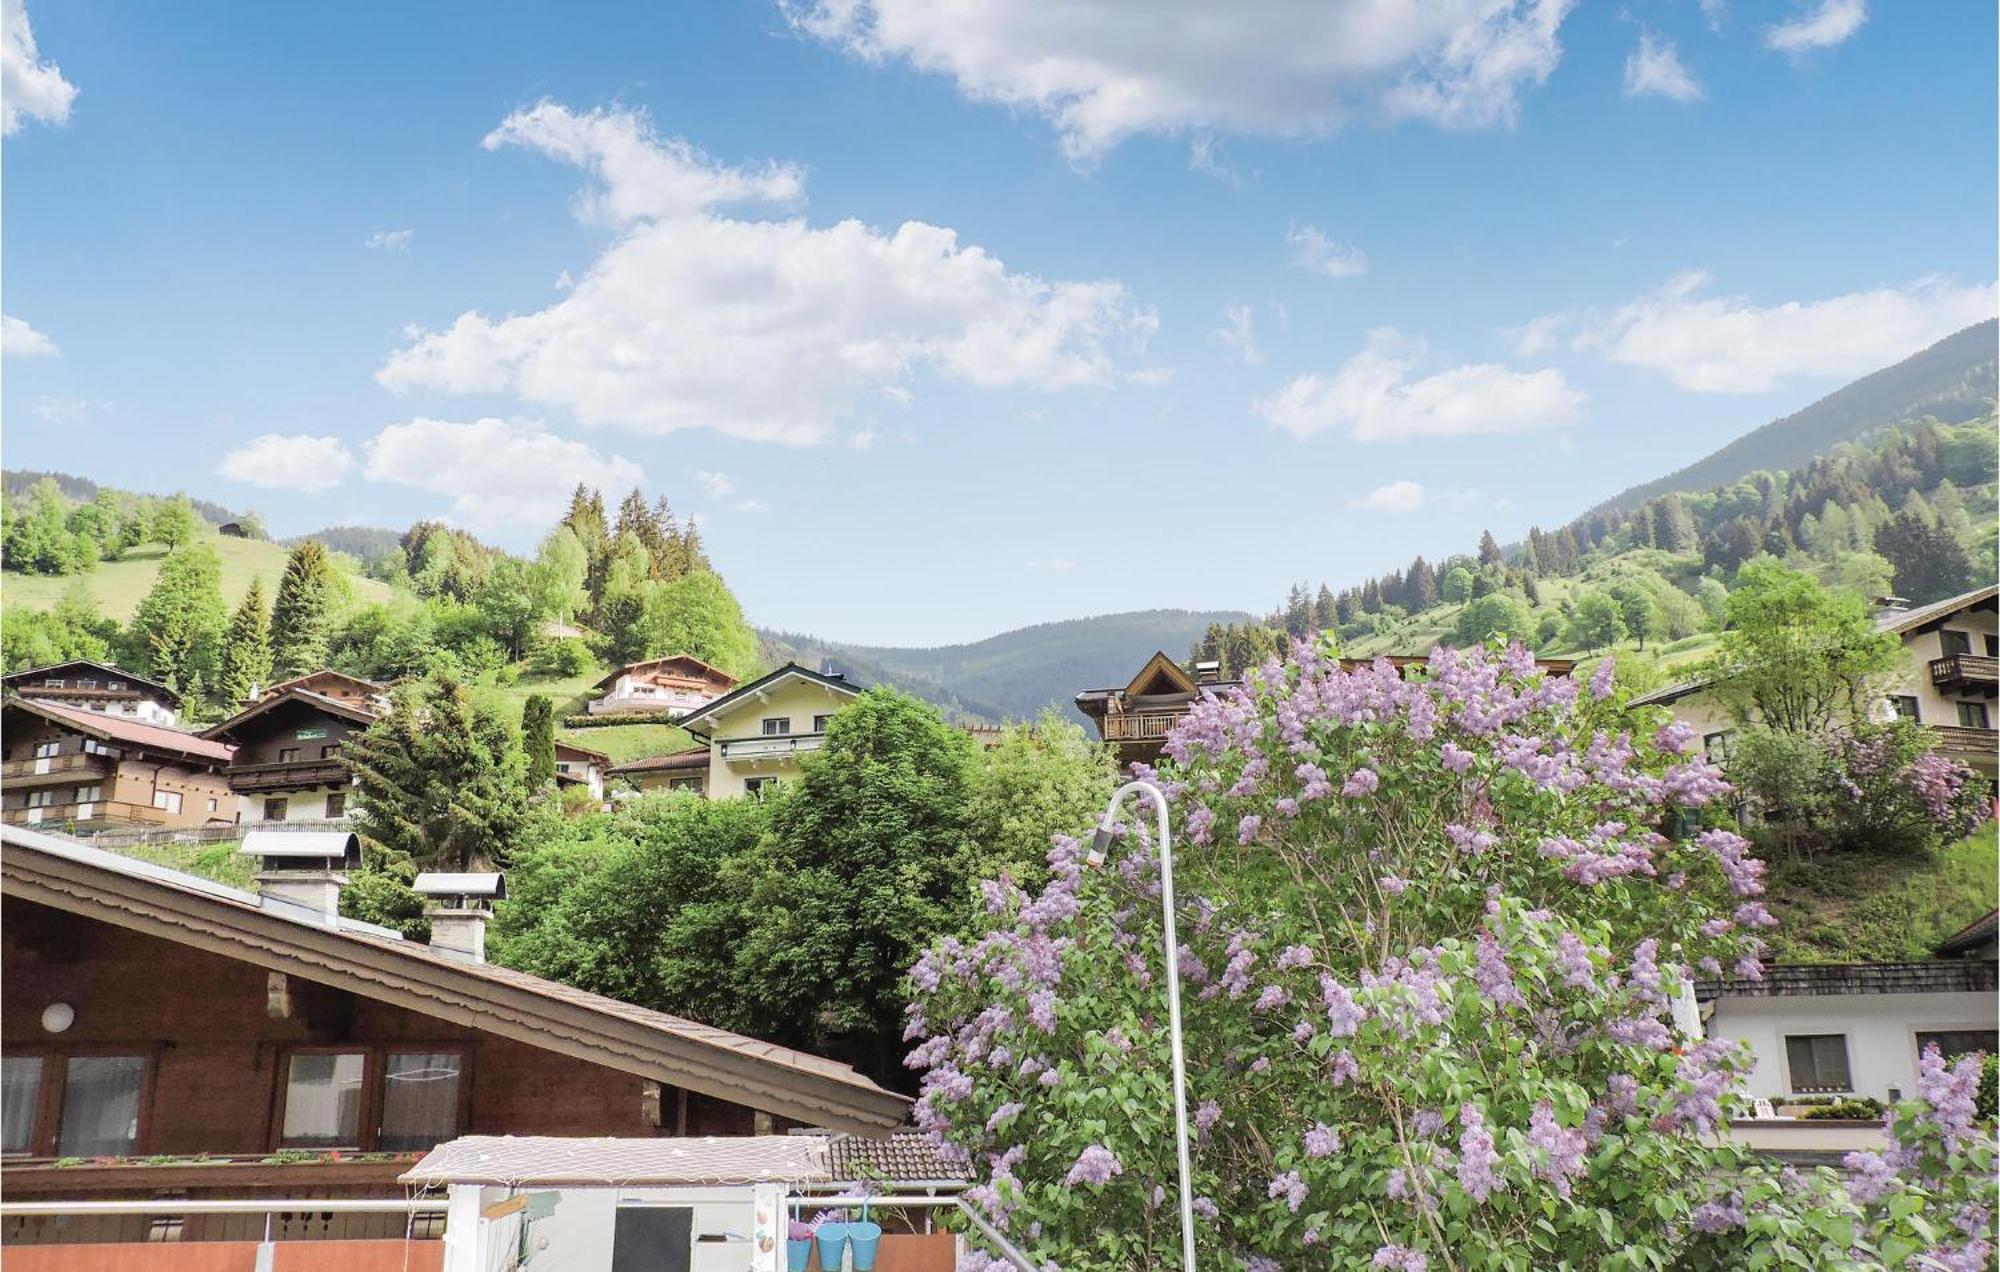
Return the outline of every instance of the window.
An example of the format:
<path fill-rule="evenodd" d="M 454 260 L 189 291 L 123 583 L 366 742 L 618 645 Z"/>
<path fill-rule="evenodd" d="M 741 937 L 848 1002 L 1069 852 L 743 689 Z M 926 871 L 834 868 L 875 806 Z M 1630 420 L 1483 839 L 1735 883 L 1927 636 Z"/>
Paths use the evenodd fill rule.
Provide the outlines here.
<path fill-rule="evenodd" d="M 791 731 L 791 720 L 787 717 L 763 718 L 761 725 L 762 736 L 782 736 L 789 735 Z"/>
<path fill-rule="evenodd" d="M 1971 653 L 1971 645 L 1969 633 L 1950 629 L 1943 629 L 1939 632 L 1942 652 L 1946 656 Z"/>
<path fill-rule="evenodd" d="M 58 677 L 46 677 L 42 682 L 42 688 L 60 689 L 65 687 L 65 679 Z"/>
<path fill-rule="evenodd" d="M 361 1109 L 366 1062 L 365 1052 L 297 1053 L 290 1056 L 280 1144 L 286 1147 L 327 1148 L 360 1147 Z"/>
<path fill-rule="evenodd" d="M 380 1135 L 376 1146 L 379 1151 L 424 1151 L 457 1135 L 462 1056 L 456 1053 L 388 1053 L 384 1069 L 384 1089 Z"/>
<path fill-rule="evenodd" d="M 1785 1040 L 1791 1088 L 1794 1093 L 1844 1092 L 1852 1090 L 1846 1036 L 1838 1034 L 1821 1035 L 1788 1035 Z"/>
<path fill-rule="evenodd" d="M 209 798 L 206 802 L 206 811 L 210 813 L 214 813 L 218 811 L 218 800 L 215 798 Z"/>
<path fill-rule="evenodd" d="M 126 687 L 125 682 L 114 680 L 106 681 L 106 689 L 109 691 L 123 691 Z"/>
<path fill-rule="evenodd" d="M 703 779 L 699 777 L 680 777 L 667 780 L 666 788 L 671 791 L 682 790 L 700 792 L 703 787 Z"/>
<path fill-rule="evenodd" d="M 56 1150 L 58 1157 L 129 1156 L 138 1142 L 141 1095 L 145 1069 L 144 1057 L 128 1055 L 69 1056 L 66 1065 Z"/>
<path fill-rule="evenodd" d="M 2000 635 L 1986 634 L 1983 639 L 1986 657 L 2000 657 Z"/>
<path fill-rule="evenodd" d="M 346 814 L 346 792 L 332 792 L 327 795 L 325 803 L 325 814 L 327 818 L 337 818 Z"/>
<path fill-rule="evenodd" d="M 156 790 L 153 795 L 152 806 L 176 815 L 181 812 L 183 797 L 180 792 Z"/>
<path fill-rule="evenodd" d="M 85 739 L 82 744 L 82 750 L 86 753 L 114 759 L 120 758 L 122 752 L 94 739 Z"/>
<path fill-rule="evenodd" d="M 0 1060 L 0 1153 L 29 1153 L 34 1147 L 41 1099 L 42 1079 L 45 1062 L 42 1056 L 10 1056 Z"/>
<path fill-rule="evenodd" d="M 1987 704 L 1980 702 L 1956 702 L 1958 722 L 1961 727 L 1980 729 L 1987 729 L 1991 727 Z"/>
<path fill-rule="evenodd" d="M 1971 1053 L 2000 1054 L 2000 1030 L 1941 1030 L 1937 1031 L 1919 1031 L 1916 1036 L 1919 1057 L 1933 1044 L 1938 1047 L 1946 1062 Z"/>
<path fill-rule="evenodd" d="M 96 803 L 103 799 L 101 783 L 76 787 L 72 801 L 79 804 Z"/>
<path fill-rule="evenodd" d="M 1710 760 L 1719 762 L 1728 758 L 1733 748 L 1733 735 L 1731 731 L 1719 731 L 1705 735 L 1703 741 L 1705 755 Z"/>
<path fill-rule="evenodd" d="M 779 783 L 779 779 L 772 777 L 755 777 L 746 779 L 745 786 L 746 793 L 752 798 L 763 799 L 768 791 L 775 791 Z"/>
<path fill-rule="evenodd" d="M 28 792 L 26 803 L 26 807 L 32 808 L 53 806 L 58 802 L 56 789 L 50 788 L 44 788 Z"/>
<path fill-rule="evenodd" d="M 263 821 L 282 821 L 286 819 L 288 807 L 288 799 L 284 797 L 273 797 L 265 799 L 263 806 Z"/>
<path fill-rule="evenodd" d="M 568 774 L 571 770 L 571 763 L 564 761 L 559 761 L 555 766 L 558 773 Z"/>
<path fill-rule="evenodd" d="M 338 756 L 341 749 L 340 744 L 337 743 L 320 746 L 320 759 L 325 760 L 332 759 Z"/>
<path fill-rule="evenodd" d="M 50 740 L 36 743 L 33 752 L 34 758 L 51 758 L 59 755 L 61 745 L 59 740 Z"/>
<path fill-rule="evenodd" d="M 1921 722 L 1918 699 L 1913 695 L 1893 695 L 1890 701 L 1896 715 L 1904 719 Z"/>
<path fill-rule="evenodd" d="M 824 733 L 831 718 L 831 714 L 816 714 L 813 719 L 813 731 L 816 733 Z"/>
<path fill-rule="evenodd" d="M 99 686 L 95 678 L 79 678 L 75 686 L 80 690 L 94 690 Z"/>
<path fill-rule="evenodd" d="M 276 762 L 283 763 L 289 763 L 298 761 L 300 757 L 300 749 L 296 747 L 280 748 Z"/>

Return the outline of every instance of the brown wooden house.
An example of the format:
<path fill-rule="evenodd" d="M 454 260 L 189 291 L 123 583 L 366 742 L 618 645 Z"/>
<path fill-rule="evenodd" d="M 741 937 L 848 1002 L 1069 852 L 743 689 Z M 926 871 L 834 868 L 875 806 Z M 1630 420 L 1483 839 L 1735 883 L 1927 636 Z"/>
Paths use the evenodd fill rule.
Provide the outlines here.
<path fill-rule="evenodd" d="M 371 700 L 353 695 L 334 697 L 303 687 L 276 688 L 233 717 L 209 729 L 203 736 L 235 747 L 226 777 L 239 807 L 232 810 L 241 822 L 337 821 L 352 815 L 352 775 L 338 756 L 348 736 L 367 727 L 377 717 Z"/>
<path fill-rule="evenodd" d="M 302 690 L 379 713 L 388 707 L 389 686 L 330 669 L 322 669 L 274 684 L 262 690 L 257 696 L 260 701 L 295 689 Z"/>
<path fill-rule="evenodd" d="M 172 688 L 109 663 L 90 660 L 71 661 L 26 669 L 0 678 L 0 684 L 7 693 L 114 716 L 121 716 L 170 727 L 174 726 L 183 703 L 180 695 Z"/>
<path fill-rule="evenodd" d="M 0 820 L 12 824 L 93 830 L 132 827 L 171 829 L 231 824 L 235 819 L 236 800 L 223 773 L 233 753 L 225 743 L 141 720 L 47 701 L 9 696 L 0 712 L 5 759 L 0 764 Z"/>
<path fill-rule="evenodd" d="M 696 710 L 729 693 L 737 684 L 736 678 L 690 655 L 678 654 L 626 665 L 608 674 L 594 687 L 603 692 L 587 706 L 590 714 L 653 713 L 680 714 Z"/>
<path fill-rule="evenodd" d="M 268 855 L 254 894 L 34 830 L 6 827 L 0 865 L 0 1052 L 5 1101 L 5 1159 L 0 1184 L 9 1198 L 117 1196 L 401 1196 L 395 1177 L 410 1164 L 373 1155 L 419 1153 L 462 1134 L 623 1136 L 779 1133 L 802 1124 L 880 1136 L 904 1123 L 908 1104 L 847 1066 L 486 963 L 471 942 L 428 945 L 337 915 L 338 865 L 354 848 L 347 833 L 263 832 L 262 841 L 301 841 L 300 860 Z M 484 921 L 479 910 L 439 911 L 439 943 L 446 927 Z"/>

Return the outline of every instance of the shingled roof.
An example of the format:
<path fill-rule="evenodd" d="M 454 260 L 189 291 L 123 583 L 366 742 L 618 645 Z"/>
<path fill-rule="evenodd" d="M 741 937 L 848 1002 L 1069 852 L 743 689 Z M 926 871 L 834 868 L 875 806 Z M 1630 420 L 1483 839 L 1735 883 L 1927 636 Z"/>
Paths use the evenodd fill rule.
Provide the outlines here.
<path fill-rule="evenodd" d="M 103 712 L 84 710 L 44 700 L 10 695 L 5 701 L 8 709 L 25 711 L 58 725 L 106 742 L 217 764 L 228 764 L 233 753 L 232 747 L 190 732 Z"/>

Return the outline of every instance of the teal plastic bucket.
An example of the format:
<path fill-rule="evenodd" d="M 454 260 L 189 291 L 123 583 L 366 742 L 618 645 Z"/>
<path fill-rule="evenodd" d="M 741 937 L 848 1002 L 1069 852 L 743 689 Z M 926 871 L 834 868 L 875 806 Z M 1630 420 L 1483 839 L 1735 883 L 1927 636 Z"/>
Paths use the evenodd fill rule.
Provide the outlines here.
<path fill-rule="evenodd" d="M 836 1272 L 843 1267 L 852 1225 L 843 1222 L 820 1223 L 816 1230 L 819 1263 L 823 1272 Z"/>
<path fill-rule="evenodd" d="M 793 1239 L 787 1241 L 787 1262 L 788 1272 L 807 1272 L 810 1262 L 814 1244 L 811 1238 L 801 1240 Z"/>
<path fill-rule="evenodd" d="M 856 1272 L 871 1272 L 875 1264 L 878 1244 L 883 1231 L 878 1224 L 865 1220 L 846 1225 L 853 1250 L 853 1267 Z"/>

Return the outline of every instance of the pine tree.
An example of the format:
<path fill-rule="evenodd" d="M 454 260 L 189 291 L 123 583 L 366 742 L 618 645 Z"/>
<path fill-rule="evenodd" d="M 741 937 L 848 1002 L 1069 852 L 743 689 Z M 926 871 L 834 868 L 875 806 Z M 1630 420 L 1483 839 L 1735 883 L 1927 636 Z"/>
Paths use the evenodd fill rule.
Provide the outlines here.
<path fill-rule="evenodd" d="M 1482 566 L 1495 566 L 1504 564 L 1504 556 L 1497 541 L 1489 530 L 1482 532 L 1478 550 L 1479 559 Z"/>
<path fill-rule="evenodd" d="M 233 712 L 253 698 L 261 688 L 271 682 L 272 660 L 270 640 L 270 623 L 262 580 L 256 577 L 232 616 L 221 650 L 218 685 L 223 711 Z"/>
<path fill-rule="evenodd" d="M 1409 609 L 1414 613 L 1427 609 L 1437 604 L 1439 597 L 1439 586 L 1435 569 L 1421 556 L 1417 556 L 1405 576 L 1405 590 Z"/>
<path fill-rule="evenodd" d="M 1340 622 L 1337 600 L 1329 587 L 1323 582 L 1319 587 L 1314 606 L 1315 624 L 1318 629 L 1324 630 L 1336 628 Z"/>
<path fill-rule="evenodd" d="M 279 678 L 289 678 L 322 668 L 326 663 L 332 625 L 331 567 L 324 548 L 317 540 L 306 540 L 291 551 L 273 605 L 270 632 L 273 671 Z"/>
<path fill-rule="evenodd" d="M 368 848 L 421 870 L 463 871 L 478 866 L 505 866 L 520 825 L 525 795 L 520 756 L 513 743 L 514 730 L 490 709 L 477 706 L 462 686 L 446 678 L 399 687 L 391 709 L 363 732 L 348 735 L 341 758 L 355 776 L 360 809 L 356 826 Z"/>
<path fill-rule="evenodd" d="M 545 789 L 554 783 L 556 771 L 555 751 L 555 721 L 553 700 L 544 695 L 537 694 L 529 696 L 523 707 L 522 732 L 528 788 L 531 792 Z"/>

